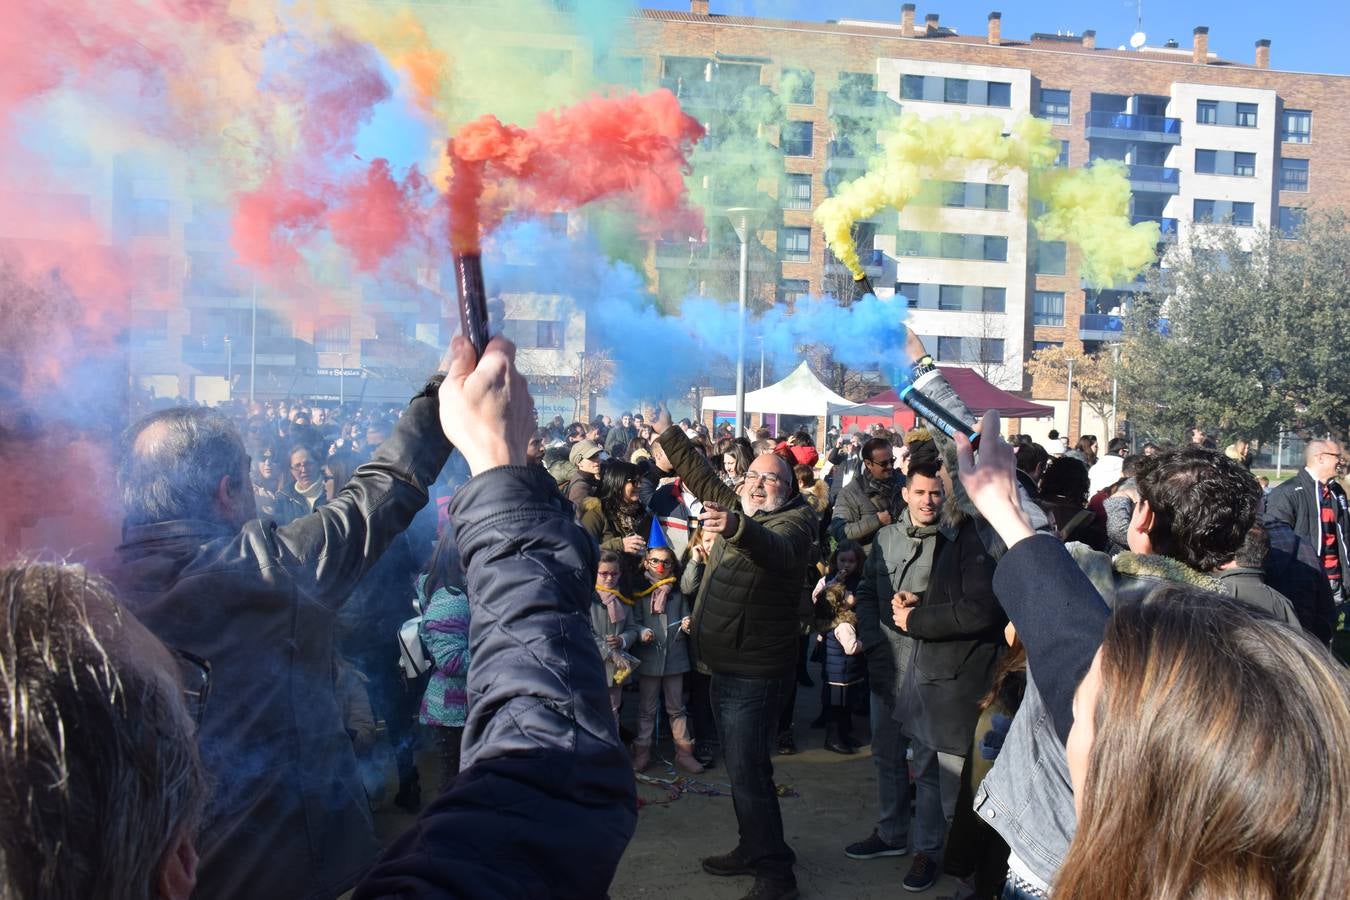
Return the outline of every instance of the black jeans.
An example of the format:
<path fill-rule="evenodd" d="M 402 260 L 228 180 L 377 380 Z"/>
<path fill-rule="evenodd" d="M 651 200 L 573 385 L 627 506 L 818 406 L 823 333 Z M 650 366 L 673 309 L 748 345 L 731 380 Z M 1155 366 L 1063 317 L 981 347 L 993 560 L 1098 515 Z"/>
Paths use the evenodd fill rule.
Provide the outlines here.
<path fill-rule="evenodd" d="M 792 868 L 796 855 L 785 842 L 780 808 L 773 780 L 772 753 L 787 678 L 751 678 L 714 674 L 711 681 L 712 702 L 732 793 L 740 838 L 737 853 L 754 865 L 758 876 L 780 883 L 796 883 Z"/>

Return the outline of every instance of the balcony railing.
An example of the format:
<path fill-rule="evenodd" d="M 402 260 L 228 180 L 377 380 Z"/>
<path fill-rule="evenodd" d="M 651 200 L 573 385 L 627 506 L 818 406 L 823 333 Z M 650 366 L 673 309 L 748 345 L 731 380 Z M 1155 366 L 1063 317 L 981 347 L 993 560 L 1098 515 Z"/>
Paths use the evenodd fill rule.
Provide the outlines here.
<path fill-rule="evenodd" d="M 881 249 L 874 248 L 870 249 L 859 249 L 860 262 L 866 274 L 870 276 L 879 276 L 883 274 L 885 262 L 885 254 Z M 827 247 L 824 254 L 824 262 L 826 274 L 841 274 L 848 271 L 842 262 L 841 263 Z"/>
<path fill-rule="evenodd" d="M 1127 175 L 1133 189 L 1138 190 L 1147 190 L 1160 193 L 1175 193 L 1179 191 L 1180 170 L 1176 168 L 1152 165 L 1128 165 L 1127 170 Z"/>
<path fill-rule="evenodd" d="M 1137 135 L 1167 143 L 1180 143 L 1181 120 L 1177 118 L 1106 111 L 1089 111 L 1086 115 L 1086 127 L 1088 131 L 1088 137 L 1093 137 L 1093 130 L 1109 133 L 1094 136 L 1125 138 L 1132 135 Z"/>

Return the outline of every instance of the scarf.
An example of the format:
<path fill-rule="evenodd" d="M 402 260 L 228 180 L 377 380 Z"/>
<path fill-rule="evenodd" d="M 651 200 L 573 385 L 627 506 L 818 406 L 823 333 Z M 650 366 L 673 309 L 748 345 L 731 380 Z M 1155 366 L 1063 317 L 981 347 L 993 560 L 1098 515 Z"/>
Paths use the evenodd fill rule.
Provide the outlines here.
<path fill-rule="evenodd" d="M 938 533 L 940 527 L 936 524 L 925 526 L 917 526 L 910 524 L 904 525 L 907 536 L 915 540 L 922 540 L 933 536 Z"/>
<path fill-rule="evenodd" d="M 673 577 L 667 577 L 654 582 L 648 587 L 635 593 L 632 601 L 627 601 L 631 603 L 637 600 L 652 596 L 652 613 L 659 615 L 664 613 L 666 601 L 673 588 L 671 587 L 677 580 Z"/>
<path fill-rule="evenodd" d="M 616 624 L 620 622 L 623 610 L 619 603 L 630 607 L 634 604 L 632 600 L 615 591 L 596 585 L 597 596 L 606 608 L 611 624 Z"/>

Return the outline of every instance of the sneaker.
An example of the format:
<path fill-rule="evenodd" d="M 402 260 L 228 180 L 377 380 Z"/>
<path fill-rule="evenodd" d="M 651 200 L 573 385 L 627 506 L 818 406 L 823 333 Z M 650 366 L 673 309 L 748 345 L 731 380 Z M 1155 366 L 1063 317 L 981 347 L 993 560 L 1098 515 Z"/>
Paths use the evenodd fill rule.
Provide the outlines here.
<path fill-rule="evenodd" d="M 878 833 L 874 830 L 870 837 L 861 841 L 848 845 L 845 849 L 846 856 L 852 859 L 864 860 L 885 857 L 901 857 L 909 853 L 907 846 L 901 845 L 892 845 L 887 843 L 879 837 Z"/>
<path fill-rule="evenodd" d="M 705 769 L 713 767 L 715 760 L 715 746 L 712 742 L 704 741 L 696 741 L 694 747 L 693 756 Z"/>
<path fill-rule="evenodd" d="M 727 854 L 705 858 L 701 862 L 704 871 L 712 875 L 725 877 L 755 874 L 755 868 L 740 855 L 739 848 Z"/>
<path fill-rule="evenodd" d="M 771 881 L 762 877 L 756 877 L 755 881 L 750 890 L 741 900 L 797 900 L 799 893 L 795 883 L 775 881 Z"/>
<path fill-rule="evenodd" d="M 938 877 L 938 866 L 936 861 L 922 852 L 916 852 L 914 856 L 913 862 L 902 882 L 904 889 L 911 892 L 921 892 L 933 887 Z"/>
<path fill-rule="evenodd" d="M 785 732 L 779 736 L 777 744 L 777 753 L 780 755 L 795 755 L 798 751 L 793 735 L 789 732 Z"/>

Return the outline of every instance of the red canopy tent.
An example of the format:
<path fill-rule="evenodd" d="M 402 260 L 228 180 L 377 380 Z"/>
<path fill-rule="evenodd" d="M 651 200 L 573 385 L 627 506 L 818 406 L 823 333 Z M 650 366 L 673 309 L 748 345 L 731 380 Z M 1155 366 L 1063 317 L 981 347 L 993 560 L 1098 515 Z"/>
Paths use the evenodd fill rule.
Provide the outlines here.
<path fill-rule="evenodd" d="M 979 417 L 992 408 L 1005 418 L 1042 418 L 1054 415 L 1052 407 L 1015 396 L 993 385 L 972 369 L 961 367 L 939 367 L 940 371 L 975 416 Z M 841 431 L 846 434 L 852 430 L 865 430 L 875 424 L 881 424 L 893 430 L 908 430 L 914 427 L 916 414 L 901 401 L 896 390 L 891 388 L 867 399 L 866 404 L 895 404 L 895 411 L 892 417 L 876 416 L 841 416 Z"/>

